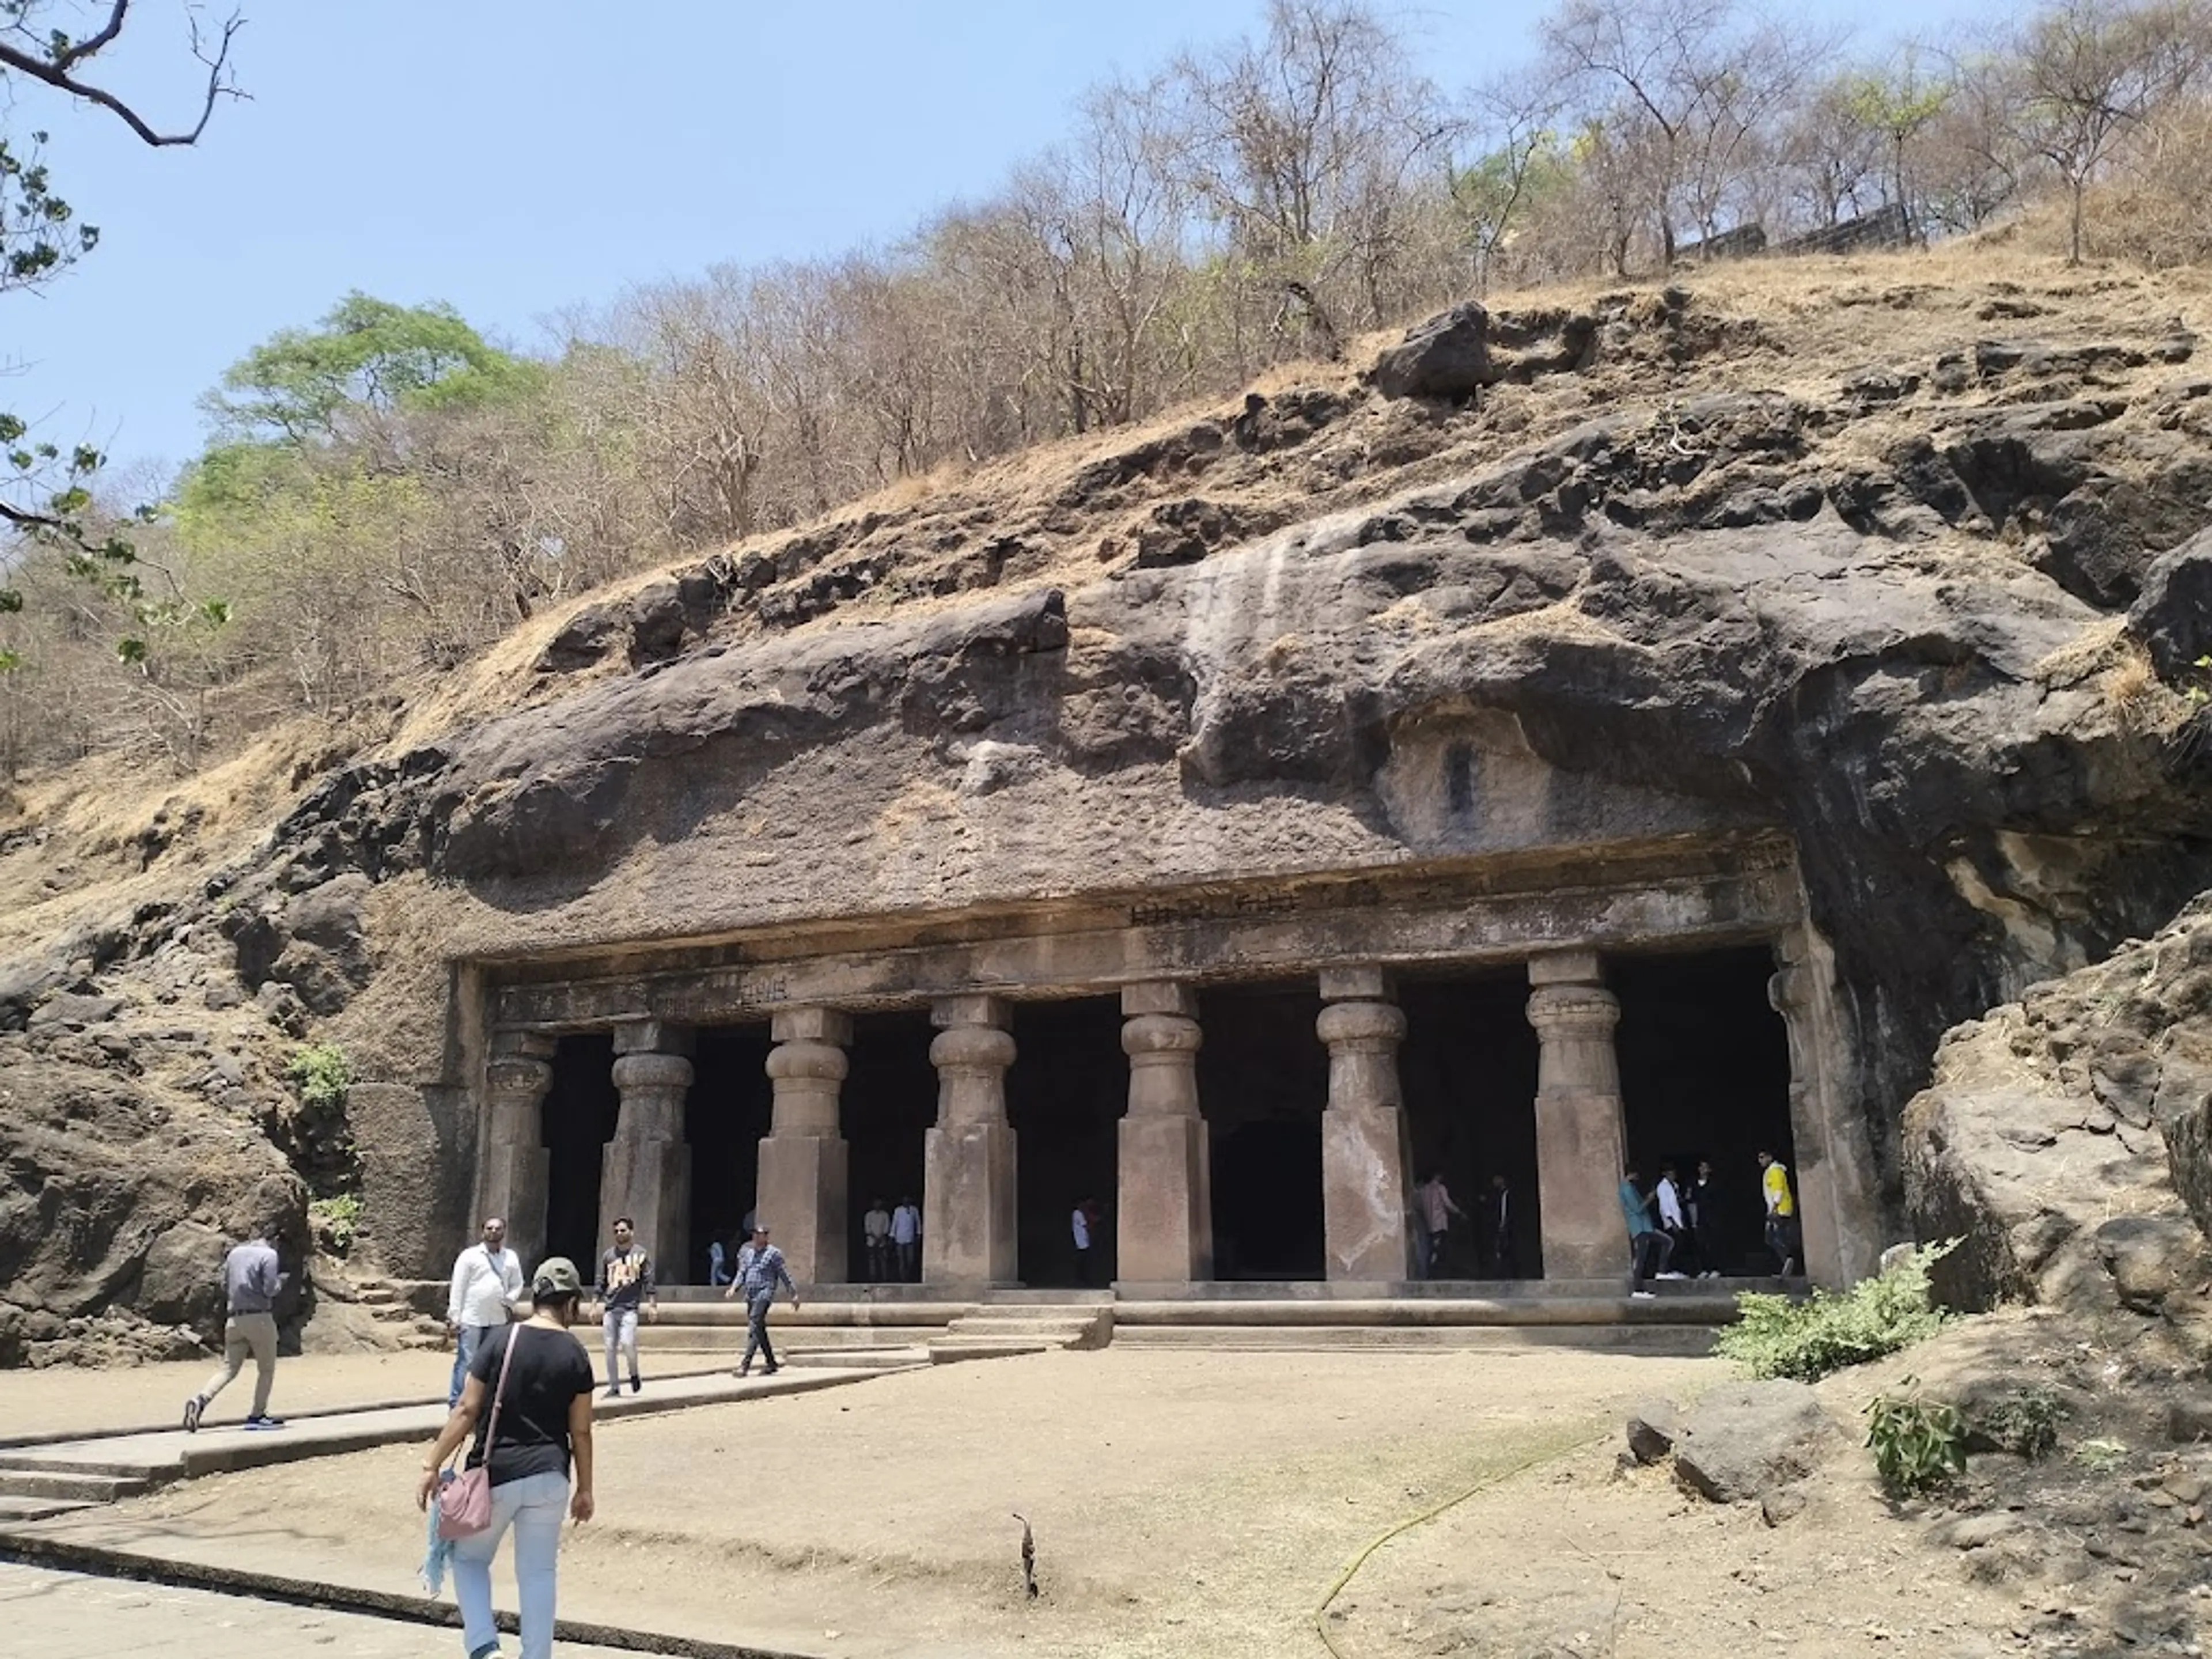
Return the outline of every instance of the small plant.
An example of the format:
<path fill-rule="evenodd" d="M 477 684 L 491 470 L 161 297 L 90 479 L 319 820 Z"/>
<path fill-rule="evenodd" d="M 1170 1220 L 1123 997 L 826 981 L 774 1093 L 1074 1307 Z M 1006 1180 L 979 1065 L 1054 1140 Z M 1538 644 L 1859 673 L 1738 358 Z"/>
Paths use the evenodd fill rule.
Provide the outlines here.
<path fill-rule="evenodd" d="M 2191 704 L 2200 707 L 2212 702 L 2212 653 L 2197 658 L 2191 666 L 2197 671 L 2197 678 L 2184 688 L 2183 695 Z"/>
<path fill-rule="evenodd" d="M 349 1063 L 342 1048 L 333 1044 L 307 1044 L 296 1050 L 288 1066 L 288 1076 L 298 1091 L 303 1106 L 313 1111 L 326 1111 L 342 1104 L 352 1082 Z"/>
<path fill-rule="evenodd" d="M 2065 1405 L 2051 1389 L 2039 1387 L 2032 1387 L 2008 1393 L 1974 1414 L 1973 1430 L 1997 1449 L 2032 1459 L 2044 1456 L 2057 1447 L 2059 1424 L 2065 1414 Z"/>
<path fill-rule="evenodd" d="M 1802 1303 L 1784 1295 L 1747 1293 L 1738 1296 L 1739 1321 L 1723 1330 L 1716 1344 L 1716 1351 L 1741 1364 L 1756 1378 L 1786 1377 L 1811 1382 L 1838 1370 L 1894 1352 L 1936 1334 L 1946 1317 L 1931 1304 L 1929 1269 L 1959 1244 L 1956 1239 L 1909 1253 L 1881 1275 L 1861 1281 L 1842 1294 L 1818 1291 Z"/>
<path fill-rule="evenodd" d="M 2123 1464 L 2129 1455 L 2129 1449 L 2122 1443 L 2107 1439 L 2091 1439 L 2081 1442 L 2073 1448 L 2069 1455 L 2074 1462 L 2096 1473 L 2108 1473 Z"/>
<path fill-rule="evenodd" d="M 1873 1450 L 1877 1469 L 1885 1488 L 1897 1497 L 1928 1492 L 1966 1469 L 1965 1434 L 1962 1416 L 1955 1406 L 1923 1397 L 1917 1378 L 1907 1376 L 1899 1389 L 1877 1395 L 1863 1409 L 1868 1423 L 1866 1444 Z"/>
<path fill-rule="evenodd" d="M 356 1237 L 362 1213 L 362 1200 L 357 1194 L 347 1194 L 312 1200 L 308 1207 L 309 1225 L 319 1245 L 333 1255 L 347 1255 Z"/>

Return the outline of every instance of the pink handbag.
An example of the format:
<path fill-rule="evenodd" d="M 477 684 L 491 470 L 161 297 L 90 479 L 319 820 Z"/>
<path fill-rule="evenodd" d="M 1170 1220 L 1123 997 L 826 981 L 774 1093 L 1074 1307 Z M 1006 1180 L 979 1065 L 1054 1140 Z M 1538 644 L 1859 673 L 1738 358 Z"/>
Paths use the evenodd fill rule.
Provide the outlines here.
<path fill-rule="evenodd" d="M 475 1468 L 464 1469 L 443 1483 L 437 1495 L 439 1537 L 448 1541 L 484 1533 L 491 1523 L 492 1498 L 488 1462 L 495 1442 L 500 1403 L 520 1326 L 510 1326 L 484 1441 L 484 1462 Z"/>

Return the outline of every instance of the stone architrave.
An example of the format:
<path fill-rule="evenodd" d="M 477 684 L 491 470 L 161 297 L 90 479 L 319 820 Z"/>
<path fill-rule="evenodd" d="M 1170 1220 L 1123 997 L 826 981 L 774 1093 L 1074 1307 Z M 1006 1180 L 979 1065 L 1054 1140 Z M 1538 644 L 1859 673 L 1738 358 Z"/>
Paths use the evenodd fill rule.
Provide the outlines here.
<path fill-rule="evenodd" d="M 1127 1113 L 1118 1125 L 1116 1279 L 1137 1284 L 1179 1284 L 1209 1279 L 1212 1273 L 1209 1144 L 1198 1091 L 1194 1062 L 1202 1041 L 1195 996 L 1188 986 L 1170 981 L 1146 981 L 1122 988 L 1122 1046 L 1130 1065 Z"/>
<path fill-rule="evenodd" d="M 929 1051 L 939 1079 L 939 1115 L 925 1139 L 922 1271 L 925 1282 L 944 1285 L 1012 1285 L 1018 1277 L 1016 1136 L 1006 1117 L 1005 1074 L 1017 1056 L 1006 1001 L 994 996 L 975 994 L 940 998 L 932 1007 L 932 1023 L 939 1029 Z"/>
<path fill-rule="evenodd" d="M 1378 967 L 1324 969 L 1320 977 L 1324 1006 L 1316 1029 L 1329 1054 L 1328 1097 L 1322 1121 L 1322 1173 L 1328 1277 L 1332 1280 L 1400 1281 L 1410 1273 L 1411 1144 L 1396 1059 L 1407 1027 L 1387 976 Z"/>
<path fill-rule="evenodd" d="M 544 1143 L 542 1109 L 553 1079 L 554 1037 L 533 1031 L 502 1030 L 495 1033 L 485 1073 L 484 1112 L 473 1224 L 495 1215 L 507 1221 L 508 1243 L 529 1271 L 543 1255 L 549 1194 L 550 1154 Z"/>
<path fill-rule="evenodd" d="M 1778 969 L 1769 981 L 1769 1003 L 1784 1020 L 1791 1072 L 1789 1092 L 1796 1197 L 1805 1255 L 1802 1266 L 1813 1283 L 1839 1289 L 1876 1271 L 1881 1245 L 1873 1193 L 1872 1156 L 1863 1119 L 1844 1098 L 1834 1074 L 1851 1064 L 1848 1045 L 1832 1040 L 1832 1012 L 1825 993 L 1832 981 L 1829 952 L 1808 927 L 1781 934 L 1774 945 Z"/>
<path fill-rule="evenodd" d="M 691 1161 L 684 1131 L 684 1103 L 693 1079 L 690 1031 L 654 1021 L 637 1021 L 617 1026 L 612 1078 L 620 1096 L 617 1128 L 605 1152 L 601 1191 L 600 1228 L 602 1242 L 611 1238 L 613 1221 L 625 1214 L 633 1219 L 637 1241 L 649 1252 L 657 1284 L 689 1283 Z"/>
<path fill-rule="evenodd" d="M 1549 1279 L 1617 1278 L 1628 1269 L 1628 1237 L 1618 1197 L 1626 1158 L 1623 1109 L 1614 1036 L 1620 1012 L 1617 999 L 1601 985 L 1599 957 L 1590 951 L 1560 951 L 1534 958 L 1528 967 L 1533 988 L 1527 1013 L 1540 1038 L 1539 1086 L 1535 1106 L 1543 1272 Z"/>
<path fill-rule="evenodd" d="M 771 1132 L 759 1142 L 756 1212 L 783 1249 L 793 1279 L 804 1284 L 844 1282 L 848 1273 L 848 1146 L 840 1132 L 840 1087 L 848 1071 L 845 1050 L 853 1037 L 849 1015 L 818 1006 L 788 1009 L 773 1016 L 771 1033 L 775 1043 L 764 1065 L 774 1090 Z"/>

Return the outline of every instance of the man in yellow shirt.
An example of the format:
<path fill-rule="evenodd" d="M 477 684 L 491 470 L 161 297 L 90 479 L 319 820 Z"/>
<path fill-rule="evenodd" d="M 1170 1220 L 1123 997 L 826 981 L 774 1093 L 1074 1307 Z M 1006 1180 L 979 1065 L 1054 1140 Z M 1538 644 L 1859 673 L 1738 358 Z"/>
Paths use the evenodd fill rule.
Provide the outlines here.
<path fill-rule="evenodd" d="M 1765 1242 L 1781 1264 L 1781 1275 L 1786 1278 L 1796 1274 L 1798 1249 L 1795 1205 L 1787 1168 L 1767 1151 L 1760 1149 L 1755 1156 L 1762 1171 L 1761 1182 L 1765 1208 Z"/>

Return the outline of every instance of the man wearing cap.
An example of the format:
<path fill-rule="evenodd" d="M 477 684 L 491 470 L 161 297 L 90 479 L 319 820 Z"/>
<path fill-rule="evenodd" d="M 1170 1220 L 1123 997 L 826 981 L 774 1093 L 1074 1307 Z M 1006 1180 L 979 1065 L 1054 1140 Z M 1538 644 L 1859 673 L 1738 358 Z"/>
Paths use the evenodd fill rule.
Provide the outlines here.
<path fill-rule="evenodd" d="M 769 1228 L 756 1223 L 751 1241 L 738 1254 L 736 1280 L 725 1294 L 726 1298 L 742 1291 L 748 1304 L 749 1328 L 747 1342 L 737 1376 L 748 1376 L 757 1348 L 764 1358 L 764 1375 L 774 1375 L 780 1368 L 768 1335 L 767 1319 L 779 1284 L 790 1293 L 792 1311 L 797 1312 L 800 1304 L 782 1251 L 769 1242 Z"/>

